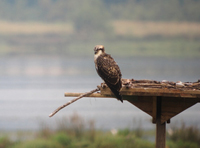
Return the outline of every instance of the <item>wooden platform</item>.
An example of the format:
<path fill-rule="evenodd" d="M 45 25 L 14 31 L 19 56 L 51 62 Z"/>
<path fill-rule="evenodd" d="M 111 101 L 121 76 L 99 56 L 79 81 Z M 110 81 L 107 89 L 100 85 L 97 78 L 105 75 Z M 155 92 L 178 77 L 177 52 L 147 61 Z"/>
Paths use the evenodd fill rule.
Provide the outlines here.
<path fill-rule="evenodd" d="M 145 80 L 122 79 L 123 86 L 121 90 L 121 94 L 124 100 L 126 100 L 148 114 L 152 117 L 152 122 L 156 124 L 156 148 L 165 148 L 166 123 L 170 123 L 170 119 L 188 108 L 199 102 L 200 102 L 200 79 L 196 82 L 170 82 L 165 80 L 161 81 Z M 101 92 L 92 94 L 87 97 L 114 97 L 113 93 L 112 93 L 105 83 L 104 83 L 99 86 Z M 77 96 L 82 93 L 65 93 L 65 96 Z"/>
<path fill-rule="evenodd" d="M 123 84 L 123 87 L 121 91 L 121 94 L 125 96 L 153 96 L 172 97 L 191 98 L 200 98 L 200 82 L 184 82 L 186 83 L 180 82 L 181 81 L 174 83 L 176 82 L 162 81 L 164 82 L 149 80 L 144 80 L 124 79 L 122 80 Z M 102 84 L 101 89 L 101 94 L 103 95 L 112 96 L 112 94 L 107 87 L 106 84 Z"/>
<path fill-rule="evenodd" d="M 200 82 L 184 82 L 186 83 L 176 82 L 178 83 L 165 81 L 162 82 L 149 80 L 145 80 L 123 79 L 123 87 L 121 91 L 121 93 L 123 97 L 123 99 L 128 101 L 142 110 L 148 114 L 153 117 L 153 123 L 155 123 L 156 119 L 155 111 L 156 107 L 155 108 L 156 103 L 155 103 L 157 98 L 162 98 L 161 107 L 161 123 L 163 123 L 167 121 L 176 115 L 184 110 L 200 101 Z M 109 97 L 114 97 L 112 93 L 108 87 L 104 84 L 102 84 L 101 88 L 100 86 L 101 91 L 101 95 Z"/>

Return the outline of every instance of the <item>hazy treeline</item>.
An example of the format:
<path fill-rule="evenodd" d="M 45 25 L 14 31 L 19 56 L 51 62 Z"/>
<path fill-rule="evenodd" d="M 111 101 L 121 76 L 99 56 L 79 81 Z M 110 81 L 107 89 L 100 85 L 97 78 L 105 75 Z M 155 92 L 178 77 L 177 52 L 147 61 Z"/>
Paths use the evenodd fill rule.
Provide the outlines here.
<path fill-rule="evenodd" d="M 0 19 L 12 20 L 17 21 L 28 21 L 32 20 L 37 21 L 75 21 L 78 19 L 80 21 L 86 17 L 89 18 L 84 21 L 91 21 L 92 19 L 99 20 L 97 19 L 103 20 L 111 18 L 114 19 L 144 20 L 165 21 L 200 21 L 200 0 L 164 0 L 94 0 L 85 0 L 83 1 L 77 0 L 19 0 L 4 0 L 0 2 Z"/>
<path fill-rule="evenodd" d="M 115 50 L 117 54 L 126 56 L 133 55 L 155 55 L 156 52 L 158 56 L 163 56 L 163 52 L 167 52 L 166 56 L 173 56 L 175 52 L 170 52 L 176 50 L 177 55 L 191 55 L 191 57 L 199 55 L 199 41 L 200 35 L 199 31 L 200 13 L 200 0 L 142 0 L 62 0 L 2 0 L 0 3 L 0 46 L 1 48 L 0 55 L 7 55 L 20 52 L 27 53 L 39 53 L 44 52 L 45 54 L 49 53 L 58 54 L 69 53 L 74 55 L 81 54 L 87 55 L 95 44 L 103 44 L 109 49 Z M 186 42 L 189 38 L 192 42 Z M 127 50 L 123 52 L 121 49 Z"/>

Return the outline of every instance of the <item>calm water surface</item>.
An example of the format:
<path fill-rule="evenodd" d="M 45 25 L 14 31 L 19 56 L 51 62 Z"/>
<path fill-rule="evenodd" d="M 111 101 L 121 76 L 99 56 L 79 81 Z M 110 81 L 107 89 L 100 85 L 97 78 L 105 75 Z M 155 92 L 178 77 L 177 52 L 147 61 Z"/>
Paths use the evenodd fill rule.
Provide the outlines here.
<path fill-rule="evenodd" d="M 95 121 L 96 128 L 104 129 L 121 128 L 132 128 L 141 127 L 146 129 L 150 129 L 156 127 L 151 122 L 151 117 L 126 101 L 123 104 L 115 99 L 91 98 L 84 98 L 74 103 L 60 111 L 54 117 L 50 118 L 47 116 L 58 107 L 72 99 L 64 97 L 64 92 L 86 92 L 96 88 L 102 81 L 97 75 L 94 67 L 93 58 L 68 58 L 61 56 L 33 56 L 27 57 L 23 56 L 4 57 L 0 59 L 0 102 L 1 106 L 0 111 L 0 130 L 36 130 L 40 128 L 40 123 L 43 122 L 54 129 L 56 121 L 62 118 L 71 116 L 75 113 L 83 117 L 85 121 L 91 120 Z M 194 82 L 200 79 L 200 59 L 177 59 L 155 58 L 143 58 L 139 57 L 119 58 L 115 58 L 121 69 L 124 78 L 145 79 L 179 81 L 178 80 L 185 82 L 186 81 Z M 189 125 L 200 126 L 200 104 L 197 104 L 175 117 L 171 121 L 171 125 L 174 124 L 180 125 L 182 121 Z"/>

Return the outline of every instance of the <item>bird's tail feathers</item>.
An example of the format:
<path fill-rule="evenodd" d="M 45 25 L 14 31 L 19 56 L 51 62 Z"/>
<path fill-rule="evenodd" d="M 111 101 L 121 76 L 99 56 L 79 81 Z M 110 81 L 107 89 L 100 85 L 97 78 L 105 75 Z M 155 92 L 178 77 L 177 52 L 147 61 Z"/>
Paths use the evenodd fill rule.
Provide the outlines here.
<path fill-rule="evenodd" d="M 121 101 L 123 104 L 123 100 L 122 96 L 119 91 L 118 91 L 114 89 L 110 88 L 112 92 L 113 92 L 117 99 Z"/>

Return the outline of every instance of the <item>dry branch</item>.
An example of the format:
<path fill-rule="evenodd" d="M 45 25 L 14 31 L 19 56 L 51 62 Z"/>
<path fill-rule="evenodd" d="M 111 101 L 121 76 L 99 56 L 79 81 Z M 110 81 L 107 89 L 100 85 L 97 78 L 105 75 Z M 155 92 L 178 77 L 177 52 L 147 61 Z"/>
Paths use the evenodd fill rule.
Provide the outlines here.
<path fill-rule="evenodd" d="M 110 96 L 102 95 L 102 94 L 97 92 L 97 93 L 90 94 L 89 96 L 85 96 L 87 97 L 91 97 L 104 98 L 109 98 L 112 96 L 108 95 Z M 84 93 L 75 93 L 65 92 L 64 96 L 65 94 L 65 97 L 78 97 Z"/>
<path fill-rule="evenodd" d="M 96 89 L 86 93 L 82 94 L 76 98 L 70 101 L 65 104 L 64 104 L 56 109 L 56 110 L 49 115 L 49 117 L 52 117 L 53 116 L 59 111 L 65 107 L 80 99 L 84 97 L 88 96 L 100 90 L 100 88 L 98 88 Z"/>

